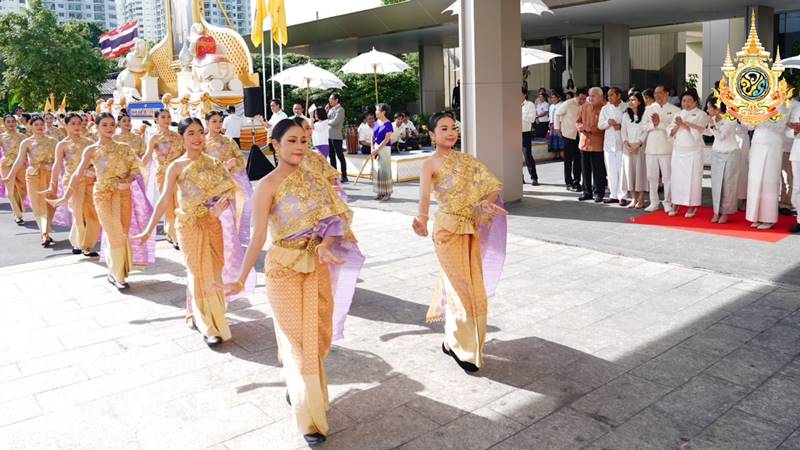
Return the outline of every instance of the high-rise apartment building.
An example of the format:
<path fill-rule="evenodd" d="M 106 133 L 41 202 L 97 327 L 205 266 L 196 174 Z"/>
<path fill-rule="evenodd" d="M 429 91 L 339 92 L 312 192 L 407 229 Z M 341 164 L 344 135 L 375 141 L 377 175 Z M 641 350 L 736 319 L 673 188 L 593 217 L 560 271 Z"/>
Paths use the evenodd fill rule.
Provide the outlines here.
<path fill-rule="evenodd" d="M 152 42 L 159 41 L 166 33 L 167 25 L 166 4 L 165 0 L 117 0 L 117 13 L 120 25 L 138 19 L 140 23 L 139 28 L 140 37 Z M 243 35 L 249 34 L 251 29 L 250 0 L 220 0 L 232 24 L 234 30 Z M 205 17 L 209 23 L 224 27 L 229 26 L 215 0 L 204 1 Z"/>
<path fill-rule="evenodd" d="M 11 13 L 19 12 L 23 10 L 27 7 L 27 0 L 0 0 L 0 16 Z"/>
<path fill-rule="evenodd" d="M 107 30 L 115 28 L 119 25 L 117 13 L 117 8 L 114 0 L 42 0 L 42 6 L 54 12 L 59 23 L 63 23 L 73 21 L 85 21 L 96 22 L 103 28 Z"/>

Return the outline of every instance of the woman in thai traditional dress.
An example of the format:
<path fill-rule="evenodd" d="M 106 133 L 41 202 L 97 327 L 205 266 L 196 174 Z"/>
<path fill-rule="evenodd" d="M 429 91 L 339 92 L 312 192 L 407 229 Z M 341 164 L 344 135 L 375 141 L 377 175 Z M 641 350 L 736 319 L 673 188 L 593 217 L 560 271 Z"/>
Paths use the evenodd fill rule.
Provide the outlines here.
<path fill-rule="evenodd" d="M 3 195 L 8 198 L 16 224 L 21 225 L 24 223 L 23 215 L 24 209 L 24 200 L 27 194 L 24 172 L 19 171 L 14 178 L 9 177 L 10 171 L 16 160 L 19 153 L 20 145 L 26 137 L 17 130 L 16 118 L 9 114 L 4 116 L 3 120 L 6 131 L 0 137 L 0 170 L 0 177 L 9 179 L 0 184 L 0 189 Z"/>
<path fill-rule="evenodd" d="M 79 176 L 68 204 L 71 219 L 69 240 L 73 249 L 73 254 L 83 254 L 88 257 L 95 257 L 99 254 L 93 250 L 99 238 L 101 230 L 97 212 L 94 205 L 93 194 L 95 175 L 93 167 L 89 167 Z M 81 117 L 77 114 L 71 112 L 66 119 L 66 124 L 68 135 L 65 139 L 58 143 L 55 150 L 55 160 L 50 182 L 50 188 L 47 195 L 57 194 L 61 190 L 65 189 L 79 164 L 86 148 L 94 143 L 81 135 Z M 58 210 L 54 222 L 58 224 Z M 63 167 L 63 177 L 60 176 Z"/>
<path fill-rule="evenodd" d="M 487 324 L 488 297 L 492 295 L 499 279 L 505 257 L 506 221 L 501 199 L 502 184 L 477 158 L 452 150 L 458 138 L 456 123 L 451 113 L 436 113 L 429 120 L 430 136 L 437 150 L 423 165 L 421 176 L 419 214 L 413 221 L 413 230 L 420 236 L 428 236 L 427 222 L 431 190 L 436 197 L 438 208 L 433 234 L 434 247 L 443 272 L 437 291 L 426 317 L 427 322 L 445 320 L 445 337 L 441 350 L 452 357 L 464 371 L 473 372 L 482 367 Z"/>
<path fill-rule="evenodd" d="M 285 118 L 272 128 L 271 141 L 279 160 L 277 168 L 259 182 L 255 190 L 252 241 L 247 250 L 239 279 L 224 286 L 228 295 L 240 291 L 247 275 L 256 262 L 269 232 L 273 243 L 266 256 L 265 269 L 267 294 L 273 313 L 279 353 L 288 390 L 287 399 L 292 406 L 297 427 L 311 446 L 323 442 L 329 430 L 326 412 L 330 409 L 324 363 L 332 341 L 342 337 L 344 322 L 354 291 L 355 283 L 363 261 L 350 228 L 352 212 L 338 196 L 329 181 L 302 165 L 308 154 L 308 142 L 303 129 L 294 121 Z"/>
<path fill-rule="evenodd" d="M 226 315 L 226 299 L 222 288 L 215 285 L 225 281 L 223 274 L 226 263 L 238 259 L 238 265 L 227 280 L 233 280 L 238 276 L 242 258 L 242 248 L 239 241 L 235 218 L 235 201 L 237 185 L 223 163 L 207 154 L 205 130 L 199 118 L 187 118 L 182 121 L 177 129 L 187 153 L 170 164 L 165 175 L 165 184 L 146 229 L 133 239 L 146 239 L 155 228 L 159 219 L 170 205 L 172 198 L 177 198 L 177 234 L 187 269 L 187 298 L 186 321 L 188 326 L 200 332 L 209 347 L 214 347 L 232 338 Z M 252 281 L 247 284 L 254 285 L 254 274 L 249 274 Z M 232 252 L 238 252 L 238 258 Z"/>
<path fill-rule="evenodd" d="M 672 123 L 668 126 L 667 131 L 674 140 L 671 167 L 672 176 L 671 185 L 671 191 L 673 208 L 668 214 L 674 217 L 679 211 L 678 206 L 687 206 L 688 210 L 683 217 L 690 218 L 695 216 L 697 208 L 702 203 L 703 155 L 704 144 L 702 139 L 702 135 L 708 122 L 708 115 L 699 108 L 699 99 L 695 90 L 691 89 L 681 94 L 681 102 L 682 110 L 675 115 Z"/>
<path fill-rule="evenodd" d="M 27 192 L 35 220 L 42 236 L 41 246 L 48 247 L 53 244 L 53 240 L 50 236 L 52 229 L 52 221 L 55 209 L 46 202 L 48 198 L 54 198 L 55 192 L 49 197 L 47 193 L 55 156 L 56 140 L 46 135 L 44 120 L 41 116 L 33 116 L 30 122 L 32 136 L 22 141 L 16 160 L 6 177 L 2 179 L 2 183 L 7 183 L 15 178 L 27 161 L 27 168 L 25 174 Z"/>
<path fill-rule="evenodd" d="M 391 114 L 391 109 L 387 104 L 381 103 L 376 106 L 376 111 L 377 125 L 373 133 L 373 144 L 371 152 L 371 157 L 378 160 L 374 166 L 373 177 L 373 190 L 377 195 L 376 200 L 383 201 L 388 201 L 391 197 L 393 190 L 393 182 L 391 170 L 391 149 L 393 134 L 393 127 L 392 122 L 389 118 Z"/>
<path fill-rule="evenodd" d="M 147 150 L 142 159 L 142 164 L 149 167 L 153 156 L 157 162 L 156 175 L 156 184 L 160 193 L 165 192 L 165 176 L 167 168 L 171 163 L 183 155 L 185 151 L 180 136 L 170 129 L 171 119 L 170 111 L 162 109 L 155 114 L 158 125 L 158 130 L 150 139 L 147 145 Z M 177 205 L 177 200 L 174 196 L 175 192 L 173 192 L 173 197 L 164 210 L 166 217 L 165 231 L 167 240 L 177 251 L 180 247 L 175 228 L 175 209 Z"/>
<path fill-rule="evenodd" d="M 645 194 L 648 190 L 648 182 L 646 176 L 645 147 L 647 135 L 645 127 L 646 123 L 643 123 L 645 107 L 644 99 L 641 93 L 634 91 L 629 97 L 629 103 L 622 117 L 621 126 L 621 131 L 623 143 L 623 166 L 622 179 L 623 189 L 627 190 L 632 201 L 628 207 L 641 209 L 645 208 Z"/>
<path fill-rule="evenodd" d="M 128 289 L 127 276 L 134 266 L 142 266 L 154 262 L 154 238 L 151 234 L 145 239 L 134 242 L 130 239 L 131 235 L 139 233 L 144 227 L 144 222 L 151 216 L 152 208 L 144 194 L 144 185 L 140 170 L 139 160 L 131 146 L 112 140 L 116 130 L 116 121 L 110 113 L 101 113 L 97 120 L 98 142 L 86 148 L 79 164 L 75 169 L 62 197 L 51 203 L 55 206 L 62 204 L 75 194 L 77 186 L 88 169 L 93 166 L 96 179 L 94 185 L 93 196 L 94 204 L 103 232 L 103 246 L 102 255 L 109 269 L 108 281 L 119 290 Z"/>
<path fill-rule="evenodd" d="M 711 96 L 706 103 L 706 111 L 710 119 L 705 135 L 715 136 L 711 154 L 711 178 L 712 202 L 714 214 L 711 223 L 727 224 L 728 215 L 738 212 L 738 189 L 740 165 L 740 145 L 738 141 L 739 130 L 743 128 L 739 123 L 728 120 L 721 116 L 727 111 L 726 104 L 720 103 L 719 109 L 716 105 L 718 98 Z"/>
<path fill-rule="evenodd" d="M 142 158 L 146 151 L 146 147 L 139 133 L 132 132 L 133 125 L 129 115 L 123 113 L 119 115 L 117 120 L 118 130 L 117 134 L 114 135 L 113 139 L 118 142 L 124 143 L 130 146 L 134 151 L 138 158 Z"/>
<path fill-rule="evenodd" d="M 54 114 L 48 112 L 44 114 L 45 126 L 45 134 L 54 139 L 58 142 L 62 140 L 68 136 L 64 129 L 55 126 L 56 118 Z"/>
<path fill-rule="evenodd" d="M 250 227 L 252 208 L 252 199 L 253 189 L 245 170 L 246 166 L 246 160 L 238 144 L 232 139 L 222 134 L 223 118 L 221 111 L 210 111 L 205 117 L 208 132 L 206 140 L 206 153 L 220 161 L 230 173 L 238 187 L 235 200 L 236 220 L 239 231 L 239 240 L 244 245 L 248 245 L 250 238 Z"/>
<path fill-rule="evenodd" d="M 315 129 L 307 118 L 303 117 L 294 117 L 293 121 L 304 129 L 306 138 L 308 143 L 308 151 L 301 164 L 302 167 L 315 173 L 320 174 L 323 178 L 328 180 L 344 202 L 347 202 L 347 195 L 342 187 L 338 170 L 330 165 L 327 158 L 317 151 L 312 140 L 312 135 Z"/>

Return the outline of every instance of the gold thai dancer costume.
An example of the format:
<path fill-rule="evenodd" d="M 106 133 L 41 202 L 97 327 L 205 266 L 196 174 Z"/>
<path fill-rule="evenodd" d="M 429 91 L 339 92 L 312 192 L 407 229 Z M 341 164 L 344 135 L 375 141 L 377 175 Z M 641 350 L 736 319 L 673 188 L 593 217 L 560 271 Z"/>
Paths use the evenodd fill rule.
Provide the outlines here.
<path fill-rule="evenodd" d="M 445 320 L 445 343 L 462 360 L 481 368 L 487 327 L 488 296 L 492 295 L 500 275 L 505 256 L 506 221 L 504 216 L 488 217 L 481 215 L 479 204 L 489 196 L 502 190 L 502 184 L 480 161 L 469 155 L 458 152 L 452 152 L 445 157 L 441 167 L 433 179 L 433 189 L 438 206 L 433 233 L 435 250 L 443 272 L 433 301 L 427 315 L 427 321 Z"/>
<path fill-rule="evenodd" d="M 364 261 L 350 228 L 352 212 L 339 197 L 328 180 L 301 165 L 283 181 L 275 194 L 269 218 L 269 226 L 272 244 L 266 256 L 265 271 L 267 294 L 274 316 L 279 353 L 298 430 L 303 434 L 328 433 L 327 411 L 329 403 L 324 361 L 334 340 L 342 337 L 344 323 L 353 295 L 356 280 Z M 320 265 L 315 249 L 325 237 L 336 237 L 331 251 L 346 262 L 341 265 Z"/>
<path fill-rule="evenodd" d="M 156 175 L 156 185 L 160 192 L 164 192 L 165 186 L 165 176 L 168 166 L 174 161 L 183 155 L 185 151 L 179 134 L 173 131 L 169 130 L 165 132 L 159 132 L 150 138 L 156 142 L 156 146 L 154 150 L 154 157 L 157 162 Z M 177 199 L 173 196 L 167 209 L 165 233 L 171 241 L 177 242 L 177 237 L 175 231 L 175 208 L 177 208 Z"/>
<path fill-rule="evenodd" d="M 56 193 L 54 192 L 48 196 L 39 193 L 49 188 L 55 153 L 56 140 L 47 136 L 41 138 L 33 137 L 29 138 L 31 142 L 28 151 L 28 166 L 25 175 L 28 196 L 36 222 L 43 236 L 49 236 L 52 230 L 52 221 L 55 210 L 46 200 L 50 198 L 56 198 Z"/>
<path fill-rule="evenodd" d="M 250 240 L 250 226 L 252 210 L 252 201 L 253 189 L 245 170 L 246 166 L 246 160 L 244 156 L 236 142 L 226 136 L 220 134 L 215 137 L 207 136 L 205 152 L 225 165 L 231 159 L 235 160 L 235 165 L 228 170 L 238 187 L 235 200 L 236 223 L 239 231 L 239 239 L 242 244 L 247 245 Z"/>
<path fill-rule="evenodd" d="M 3 155 L 0 158 L 0 176 L 5 177 L 8 175 L 18 156 L 21 142 L 27 137 L 18 132 L 11 133 L 5 132 L 0 137 L 0 151 Z M 0 192 L 7 197 L 11 206 L 14 217 L 18 219 L 22 217 L 24 209 L 24 200 L 27 194 L 27 190 L 24 171 L 19 170 L 14 180 L 10 180 L 7 184 L 0 186 L 4 192 Z"/>
<path fill-rule="evenodd" d="M 99 238 L 101 230 L 97 212 L 94 205 L 93 193 L 95 181 L 94 167 L 89 167 L 84 172 L 75 186 L 68 204 L 72 217 L 72 221 L 69 238 L 72 247 L 88 252 L 92 250 Z M 64 149 L 64 170 L 61 185 L 68 186 L 71 178 L 80 163 L 84 150 L 93 143 L 90 140 L 80 137 L 75 140 L 68 138 L 68 143 Z"/>

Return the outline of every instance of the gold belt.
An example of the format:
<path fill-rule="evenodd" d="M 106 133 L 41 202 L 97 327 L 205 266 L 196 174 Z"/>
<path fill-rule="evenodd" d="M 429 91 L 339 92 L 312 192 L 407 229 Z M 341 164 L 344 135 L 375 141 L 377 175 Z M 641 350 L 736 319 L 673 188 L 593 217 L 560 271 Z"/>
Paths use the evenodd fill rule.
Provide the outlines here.
<path fill-rule="evenodd" d="M 273 260 L 278 262 L 285 267 L 271 271 L 265 275 L 273 278 L 283 277 L 290 269 L 302 273 L 308 273 L 314 271 L 316 253 L 317 247 L 322 243 L 322 238 L 304 238 L 293 240 L 280 240 L 273 242 L 274 251 Z M 289 252 L 284 251 L 289 249 Z"/>

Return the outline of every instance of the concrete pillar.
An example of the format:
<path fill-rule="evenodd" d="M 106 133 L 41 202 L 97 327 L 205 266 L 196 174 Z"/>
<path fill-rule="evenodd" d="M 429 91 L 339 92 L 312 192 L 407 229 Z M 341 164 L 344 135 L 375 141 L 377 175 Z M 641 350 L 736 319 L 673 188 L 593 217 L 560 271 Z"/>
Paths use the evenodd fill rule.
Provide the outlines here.
<path fill-rule="evenodd" d="M 711 94 L 715 83 L 722 78 L 721 67 L 723 63 L 727 46 L 730 45 L 732 56 L 744 45 L 746 33 L 745 20 L 741 18 L 734 18 L 703 22 L 703 62 L 702 91 L 704 96 Z"/>
<path fill-rule="evenodd" d="M 753 9 L 755 9 L 756 15 L 756 25 L 758 34 L 760 41 L 766 50 L 770 52 L 773 58 L 775 55 L 774 38 L 775 30 L 774 26 L 775 20 L 775 12 L 773 8 L 766 6 L 753 5 L 747 7 L 745 14 L 745 39 L 749 32 L 751 15 Z M 786 55 L 786 49 L 782 49 Z"/>
<path fill-rule="evenodd" d="M 420 104 L 422 113 L 430 114 L 444 110 L 445 106 L 445 70 L 443 46 L 420 46 L 419 51 L 420 73 Z"/>
<path fill-rule="evenodd" d="M 504 183 L 504 197 L 507 202 L 522 199 L 522 178 L 521 71 L 520 49 L 521 45 L 521 21 L 519 0 L 461 0 L 460 28 L 462 88 L 461 99 L 462 103 L 461 118 L 462 148 L 479 159 Z"/>
<path fill-rule="evenodd" d="M 617 86 L 624 90 L 630 85 L 630 61 L 629 38 L 629 28 L 627 25 L 615 24 L 603 24 L 601 34 L 601 49 L 602 53 L 601 76 L 602 84 L 608 86 Z"/>

